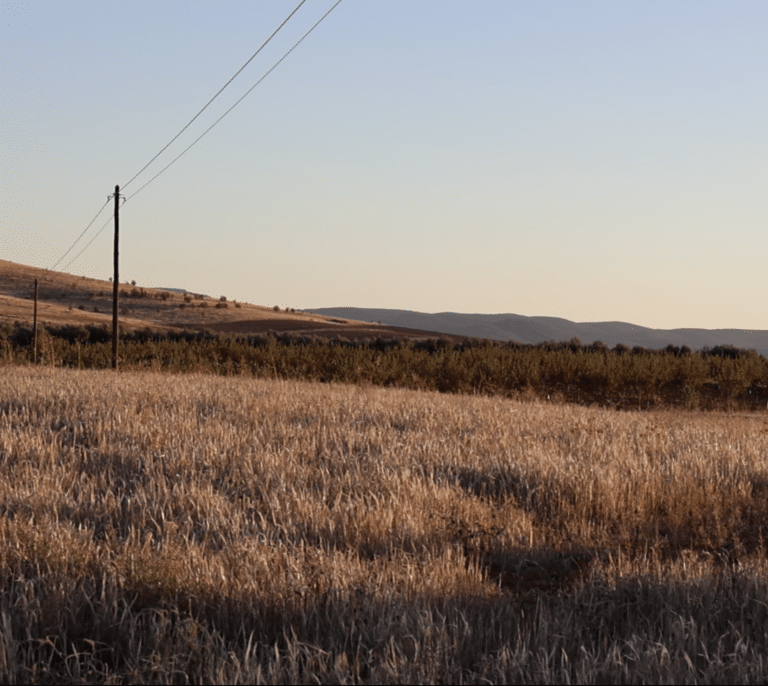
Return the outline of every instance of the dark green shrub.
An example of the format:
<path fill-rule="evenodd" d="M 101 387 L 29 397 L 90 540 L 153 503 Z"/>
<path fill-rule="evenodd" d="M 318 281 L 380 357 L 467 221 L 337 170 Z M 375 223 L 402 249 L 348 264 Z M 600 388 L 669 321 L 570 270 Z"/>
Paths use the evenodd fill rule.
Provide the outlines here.
<path fill-rule="evenodd" d="M 330 340 L 272 332 L 266 335 L 225 336 L 208 331 L 181 331 L 161 332 L 144 329 L 121 334 L 121 356 L 124 365 L 149 366 L 176 372 L 208 370 L 222 374 L 245 373 L 285 378 L 366 383 L 459 393 L 556 395 L 570 401 L 607 403 L 636 408 L 664 401 L 692 408 L 698 406 L 707 385 L 722 390 L 713 400 L 711 392 L 706 395 L 708 404 L 732 403 L 735 399 L 754 404 L 765 398 L 768 379 L 768 361 L 751 351 L 715 350 L 704 353 L 636 348 L 631 355 L 627 346 L 617 345 L 613 351 L 595 344 L 574 350 L 572 341 L 532 345 L 510 342 L 439 338 L 408 340 L 381 337 L 364 341 L 341 338 Z M 49 328 L 44 357 L 69 366 L 109 368 L 111 355 L 111 327 L 105 325 L 63 326 Z M 9 364 L 30 360 L 31 326 L 21 324 L 3 328 L 4 351 L 0 359 Z"/>

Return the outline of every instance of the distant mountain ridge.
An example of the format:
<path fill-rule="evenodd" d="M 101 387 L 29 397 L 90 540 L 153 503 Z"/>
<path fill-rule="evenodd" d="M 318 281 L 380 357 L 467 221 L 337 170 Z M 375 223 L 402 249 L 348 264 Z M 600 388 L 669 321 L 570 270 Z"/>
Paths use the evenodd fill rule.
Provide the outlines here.
<path fill-rule="evenodd" d="M 514 314 L 467 314 L 448 312 L 430 314 L 406 310 L 345 307 L 307 309 L 315 314 L 366 321 L 374 321 L 391 326 L 436 331 L 448 334 L 497 340 L 513 340 L 524 343 L 537 343 L 549 341 L 567 341 L 575 337 L 585 344 L 600 340 L 611 348 L 620 343 L 631 346 L 640 346 L 654 349 L 663 348 L 670 344 L 677 346 L 687 345 L 693 350 L 730 344 L 738 348 L 753 349 L 762 356 L 768 357 L 768 330 L 714 329 L 654 329 L 623 322 L 594 322 L 578 323 L 557 317 L 535 316 L 531 317 Z"/>

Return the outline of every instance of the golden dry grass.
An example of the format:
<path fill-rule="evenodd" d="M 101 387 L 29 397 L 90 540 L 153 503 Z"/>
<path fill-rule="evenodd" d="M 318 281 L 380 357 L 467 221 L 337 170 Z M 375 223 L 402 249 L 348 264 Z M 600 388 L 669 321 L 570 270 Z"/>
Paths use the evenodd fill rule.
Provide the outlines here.
<path fill-rule="evenodd" d="M 763 543 L 768 512 L 768 422 L 761 418 L 663 412 L 642 413 L 367 387 L 237 378 L 0 367 L 0 566 L 6 583 L 0 601 L 0 680 L 135 682 L 574 682 L 752 682 L 768 678 L 768 568 Z"/>
<path fill-rule="evenodd" d="M 39 279 L 39 318 L 50 324 L 75 324 L 86 323 L 111 325 L 112 293 L 113 285 L 109 281 L 44 270 L 0 259 L 0 290 L 2 307 L 0 321 L 31 323 L 33 311 L 33 281 Z M 179 307 L 183 300 L 182 294 L 173 292 L 167 301 L 151 297 L 163 292 L 162 288 L 144 288 L 149 297 L 143 298 L 126 297 L 134 287 L 121 283 L 121 308 L 130 310 L 120 318 L 123 326 L 128 329 L 150 326 L 161 330 L 176 326 L 187 326 L 197 328 L 245 319 L 273 319 L 281 321 L 303 321 L 308 317 L 242 302 L 237 309 L 232 302 L 227 308 L 215 308 L 216 299 L 192 300 L 186 308 Z M 205 301 L 206 307 L 198 307 Z"/>
<path fill-rule="evenodd" d="M 402 338 L 424 337 L 425 333 L 398 329 L 374 323 L 339 319 L 311 313 L 295 312 L 247 303 L 226 302 L 226 307 L 220 306 L 217 297 L 192 298 L 185 302 L 183 294 L 166 292 L 159 288 L 143 288 L 146 297 L 130 297 L 133 286 L 120 283 L 120 326 L 127 331 L 148 327 L 160 331 L 182 328 L 194 330 L 211 330 L 228 333 L 264 333 L 268 331 L 306 333 L 326 337 L 339 336 L 357 338 L 382 336 Z M 0 260 L 0 324 L 20 323 L 32 326 L 34 281 L 38 279 L 38 319 L 44 325 L 103 325 L 111 327 L 113 285 L 108 281 L 52 271 Z M 156 298 L 163 293 L 170 295 L 167 299 Z"/>

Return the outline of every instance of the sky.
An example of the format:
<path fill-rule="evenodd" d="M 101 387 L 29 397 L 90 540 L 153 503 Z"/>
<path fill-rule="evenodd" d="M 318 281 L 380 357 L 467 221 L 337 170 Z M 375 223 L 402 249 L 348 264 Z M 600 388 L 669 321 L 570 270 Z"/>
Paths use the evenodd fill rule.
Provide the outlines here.
<path fill-rule="evenodd" d="M 292 53 L 196 144 L 145 188 L 148 182 L 230 108 L 333 6 L 335 0 L 309 0 L 193 123 L 137 178 L 129 182 L 210 100 L 296 7 L 301 0 L 135 0 L 130 3 L 34 1 L 0 3 L 0 258 L 38 267 L 62 269 L 106 226 L 65 272 L 105 279 L 112 275 L 113 203 L 107 201 L 117 184 L 126 200 L 120 210 L 120 281 L 177 288 L 259 304 L 306 309 L 337 306 L 553 316 L 581 322 L 622 321 L 650 327 L 768 329 L 768 4 L 763 0 L 588 1 L 566 0 L 343 0 Z M 62 257 L 103 206 L 101 214 L 67 256 Z"/>

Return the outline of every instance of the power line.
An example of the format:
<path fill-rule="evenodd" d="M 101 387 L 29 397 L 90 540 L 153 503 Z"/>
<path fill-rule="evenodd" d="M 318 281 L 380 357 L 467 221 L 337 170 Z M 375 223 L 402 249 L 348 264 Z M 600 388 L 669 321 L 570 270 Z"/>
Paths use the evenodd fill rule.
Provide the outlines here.
<path fill-rule="evenodd" d="M 62 269 L 63 272 L 67 270 L 71 264 L 73 264 L 82 254 L 95 240 L 103 231 L 110 222 L 115 218 L 111 216 L 107 221 L 101 228 L 92 238 L 80 251 L 77 255 L 68 262 Z"/>
<path fill-rule="evenodd" d="M 135 175 L 128 182 L 122 186 L 123 188 L 133 181 L 193 123 L 200 115 L 243 70 L 261 51 L 291 18 L 307 0 L 302 0 L 299 4 L 253 55 L 208 102 L 172 140 L 163 148 Z M 52 271 L 69 253 L 82 238 L 109 202 L 109 197 L 107 201 L 70 247 L 56 262 L 48 271 Z M 93 241 L 97 237 L 95 237 L 67 264 L 65 268 L 72 264 Z M 105 227 L 98 232 L 101 233 Z"/>
<path fill-rule="evenodd" d="M 134 180 L 182 134 L 223 91 L 261 51 L 301 7 L 306 0 L 302 0 L 299 4 L 273 33 L 251 57 L 209 101 L 171 141 L 164 147 L 136 174 L 125 184 L 120 187 L 124 188 Z"/>
<path fill-rule="evenodd" d="M 87 226 L 70 247 L 56 262 L 48 271 L 53 271 L 56 267 L 76 245 L 101 213 L 109 202 L 109 197 L 105 203 Z"/>
<path fill-rule="evenodd" d="M 131 199 L 159 176 L 172 165 L 202 138 L 226 116 L 282 62 L 339 4 L 343 0 L 338 0 L 302 37 L 284 54 L 282 58 L 275 63 L 258 81 L 200 136 L 181 153 L 146 183 L 125 200 Z"/>
<path fill-rule="evenodd" d="M 281 62 L 285 60 L 324 19 L 340 4 L 341 0 L 337 1 L 278 61 L 239 99 L 200 136 L 181 153 L 165 167 L 129 197 L 123 197 L 123 203 L 134 196 L 153 181 L 173 164 L 201 139 L 228 114 L 278 66 Z M 306 0 L 302 1 L 270 37 L 230 80 L 180 132 L 139 172 L 127 182 L 130 183 L 134 180 L 166 149 L 177 139 L 202 112 L 231 82 L 263 48 L 296 12 Z M 63 267 L 62 271 L 68 269 L 96 239 L 114 218 L 110 218 L 82 249 Z M 51 269 L 55 268 L 77 244 L 109 202 L 109 198 L 93 219 L 72 245 L 54 265 Z"/>

